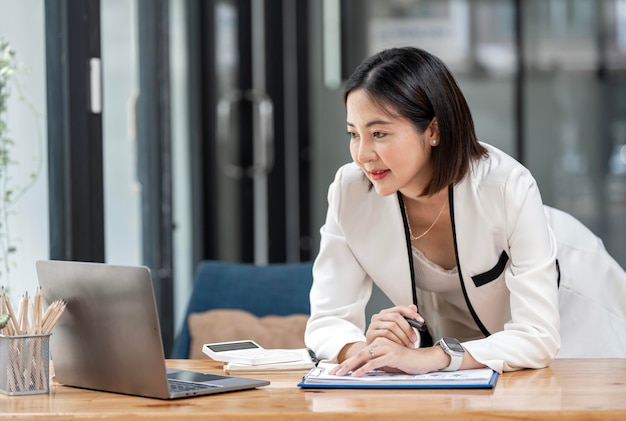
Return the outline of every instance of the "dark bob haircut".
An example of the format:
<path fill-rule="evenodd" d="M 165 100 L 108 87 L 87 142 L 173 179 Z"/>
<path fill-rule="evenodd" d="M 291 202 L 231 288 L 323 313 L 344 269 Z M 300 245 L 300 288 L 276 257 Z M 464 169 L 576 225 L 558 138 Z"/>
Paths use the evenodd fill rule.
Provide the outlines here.
<path fill-rule="evenodd" d="M 431 195 L 450 185 L 458 184 L 469 171 L 471 161 L 487 155 L 487 150 L 477 141 L 472 116 L 464 96 L 455 81 L 449 69 L 441 60 L 424 50 L 412 47 L 403 47 L 384 50 L 368 58 L 357 67 L 345 84 L 343 99 L 345 105 L 350 92 L 361 88 L 370 98 L 391 114 L 408 119 L 414 124 L 419 133 L 423 133 L 433 119 L 437 118 L 439 133 L 439 146 L 432 149 L 431 160 L 433 167 L 433 177 L 421 195 Z"/>

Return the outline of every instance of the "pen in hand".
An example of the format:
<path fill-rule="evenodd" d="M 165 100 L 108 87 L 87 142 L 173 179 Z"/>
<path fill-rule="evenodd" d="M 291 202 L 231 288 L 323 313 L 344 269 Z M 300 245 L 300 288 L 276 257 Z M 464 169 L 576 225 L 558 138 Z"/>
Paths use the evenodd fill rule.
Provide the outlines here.
<path fill-rule="evenodd" d="M 308 353 L 310 357 L 312 362 L 317 366 L 317 365 L 319 362 L 319 361 L 314 351 L 309 348 L 306 348 Z"/>
<path fill-rule="evenodd" d="M 422 331 L 422 332 L 427 330 L 427 327 L 425 322 L 420 322 L 414 319 L 412 319 L 405 317 L 405 319 L 409 324 L 411 326 L 417 329 L 418 331 Z"/>

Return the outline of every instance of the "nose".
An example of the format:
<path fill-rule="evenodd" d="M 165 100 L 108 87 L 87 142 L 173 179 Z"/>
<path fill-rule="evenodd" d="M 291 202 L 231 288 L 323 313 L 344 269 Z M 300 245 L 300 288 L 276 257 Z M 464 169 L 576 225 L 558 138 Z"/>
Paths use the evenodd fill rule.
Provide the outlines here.
<path fill-rule="evenodd" d="M 358 145 L 357 156 L 358 161 L 362 163 L 366 163 L 372 161 L 376 158 L 376 154 L 373 147 L 371 140 L 364 138 L 362 138 Z"/>

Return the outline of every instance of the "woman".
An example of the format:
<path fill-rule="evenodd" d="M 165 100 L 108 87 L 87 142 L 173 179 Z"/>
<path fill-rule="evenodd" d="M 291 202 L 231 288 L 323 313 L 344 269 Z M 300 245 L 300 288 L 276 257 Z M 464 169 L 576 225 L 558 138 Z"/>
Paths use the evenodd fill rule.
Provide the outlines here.
<path fill-rule="evenodd" d="M 477 141 L 468 105 L 446 66 L 437 58 L 420 49 L 410 47 L 384 50 L 363 62 L 347 81 L 344 94 L 352 162 L 339 169 L 328 193 L 329 209 L 321 234 L 320 250 L 314 265 L 310 316 L 305 336 L 306 344 L 322 358 L 340 362 L 334 373 L 341 375 L 351 371 L 355 377 L 374 369 L 411 373 L 489 367 L 499 372 L 548 366 L 560 348 L 557 273 L 555 239 L 546 221 L 542 201 L 535 181 L 527 169 L 498 149 Z M 374 282 L 396 305 L 373 316 L 365 335 L 365 310 Z M 406 319 L 425 322 L 429 333 L 436 341 L 435 345 L 426 344 Z"/>

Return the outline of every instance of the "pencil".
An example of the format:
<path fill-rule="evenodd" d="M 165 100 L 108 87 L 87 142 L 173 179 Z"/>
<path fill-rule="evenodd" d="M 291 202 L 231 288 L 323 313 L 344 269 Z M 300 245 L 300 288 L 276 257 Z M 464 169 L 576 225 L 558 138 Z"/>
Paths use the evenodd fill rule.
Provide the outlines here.
<path fill-rule="evenodd" d="M 8 313 L 9 317 L 5 326 L 1 329 L 0 333 L 8 333 L 9 339 L 9 346 L 8 350 L 9 360 L 7 370 L 9 390 L 16 391 L 40 390 L 48 384 L 46 377 L 49 362 L 47 358 L 42 358 L 43 340 L 48 340 L 49 336 L 65 310 L 67 303 L 63 300 L 55 300 L 43 311 L 43 294 L 39 286 L 34 295 L 29 297 L 28 291 L 21 297 L 18 305 L 17 318 L 3 286 L 0 290 L 0 314 Z"/>
<path fill-rule="evenodd" d="M 57 300 L 52 304 L 57 304 L 54 310 L 49 318 L 44 322 L 43 329 L 43 334 L 49 334 L 52 330 L 62 315 L 64 311 L 66 306 L 66 302 L 61 300 Z"/>
<path fill-rule="evenodd" d="M 7 325 L 9 336 L 13 336 L 18 334 L 16 323 L 17 323 L 17 320 L 10 301 L 6 295 L 3 295 L 3 300 L 5 304 L 6 309 L 9 313 L 10 317 L 9 321 Z"/>

